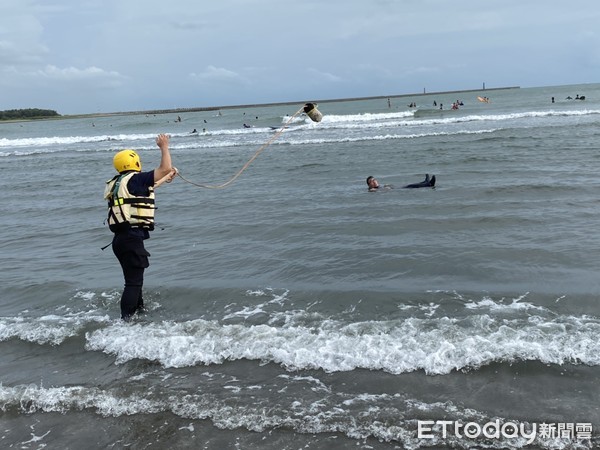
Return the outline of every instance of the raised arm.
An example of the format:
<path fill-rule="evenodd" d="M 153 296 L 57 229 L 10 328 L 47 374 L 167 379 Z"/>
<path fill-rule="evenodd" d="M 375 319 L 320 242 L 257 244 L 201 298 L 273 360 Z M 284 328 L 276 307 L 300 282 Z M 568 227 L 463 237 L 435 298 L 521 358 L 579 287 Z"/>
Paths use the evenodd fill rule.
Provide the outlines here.
<path fill-rule="evenodd" d="M 171 157 L 169 149 L 169 136 L 165 134 L 159 134 L 156 139 L 156 145 L 160 148 L 161 152 L 161 159 L 160 164 L 154 171 L 154 181 L 156 182 L 162 179 L 166 176 L 174 172 L 172 165 Z"/>

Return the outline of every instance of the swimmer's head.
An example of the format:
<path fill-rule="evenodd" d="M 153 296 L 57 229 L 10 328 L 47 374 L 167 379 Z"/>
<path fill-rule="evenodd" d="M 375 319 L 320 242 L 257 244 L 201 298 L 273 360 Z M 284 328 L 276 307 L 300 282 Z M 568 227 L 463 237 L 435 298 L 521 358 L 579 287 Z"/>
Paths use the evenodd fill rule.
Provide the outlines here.
<path fill-rule="evenodd" d="M 379 184 L 377 180 L 372 176 L 369 176 L 366 180 L 367 186 L 368 184 L 369 189 L 375 189 L 379 188 Z"/>

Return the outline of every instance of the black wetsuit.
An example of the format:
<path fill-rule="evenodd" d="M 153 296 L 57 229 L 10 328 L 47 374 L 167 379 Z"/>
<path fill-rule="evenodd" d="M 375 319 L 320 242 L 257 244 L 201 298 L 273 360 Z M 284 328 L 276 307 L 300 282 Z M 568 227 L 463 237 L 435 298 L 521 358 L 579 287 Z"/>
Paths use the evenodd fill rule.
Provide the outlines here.
<path fill-rule="evenodd" d="M 429 187 L 433 187 L 435 186 L 436 178 L 434 174 L 430 179 L 428 174 L 427 173 L 425 180 L 419 183 L 410 184 L 403 187 L 406 188 L 416 188 Z"/>

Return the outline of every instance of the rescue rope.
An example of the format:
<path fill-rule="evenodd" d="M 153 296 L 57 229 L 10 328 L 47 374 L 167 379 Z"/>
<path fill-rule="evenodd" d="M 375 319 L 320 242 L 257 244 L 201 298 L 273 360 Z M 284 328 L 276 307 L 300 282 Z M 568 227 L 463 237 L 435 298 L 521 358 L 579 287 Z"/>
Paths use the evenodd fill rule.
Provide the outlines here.
<path fill-rule="evenodd" d="M 197 183 L 191 181 L 183 176 L 179 170 L 176 175 L 177 175 L 184 181 L 197 187 L 211 189 L 222 189 L 233 183 L 265 149 L 275 141 L 283 132 L 292 121 L 296 117 L 305 110 L 301 107 L 297 112 L 292 115 L 288 120 L 266 143 L 262 145 L 248 161 L 244 164 L 240 170 L 227 181 L 221 184 L 216 185 Z"/>

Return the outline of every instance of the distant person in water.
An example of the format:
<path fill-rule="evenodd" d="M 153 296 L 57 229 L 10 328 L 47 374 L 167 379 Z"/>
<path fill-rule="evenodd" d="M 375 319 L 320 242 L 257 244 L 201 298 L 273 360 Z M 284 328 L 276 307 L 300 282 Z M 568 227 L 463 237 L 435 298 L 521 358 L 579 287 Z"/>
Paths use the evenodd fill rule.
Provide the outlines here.
<path fill-rule="evenodd" d="M 368 190 L 371 192 L 375 191 L 381 188 L 381 187 L 377 179 L 376 180 L 373 176 L 369 176 L 366 180 L 366 182 L 368 186 Z M 385 188 L 389 188 L 389 186 L 384 186 Z"/>
<path fill-rule="evenodd" d="M 421 182 L 417 183 L 409 184 L 402 188 L 419 188 L 428 187 L 435 188 L 436 178 L 434 174 L 430 179 L 429 174 L 426 174 L 425 180 Z M 382 188 L 388 190 L 386 189 L 391 189 L 394 187 L 391 185 L 385 185 L 381 186 L 378 181 L 373 176 L 369 176 L 366 180 L 368 187 L 369 192 L 374 192 Z"/>

